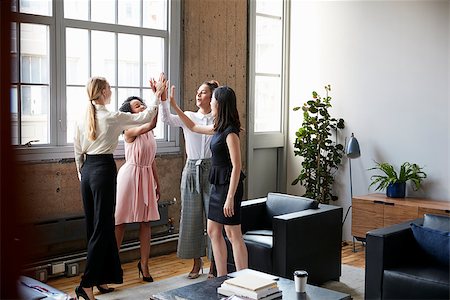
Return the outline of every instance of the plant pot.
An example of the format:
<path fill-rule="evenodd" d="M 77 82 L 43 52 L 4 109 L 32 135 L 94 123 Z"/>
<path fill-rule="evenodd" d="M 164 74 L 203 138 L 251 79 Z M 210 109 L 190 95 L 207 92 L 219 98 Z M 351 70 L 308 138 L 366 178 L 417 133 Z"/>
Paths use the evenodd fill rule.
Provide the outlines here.
<path fill-rule="evenodd" d="M 386 190 L 386 193 L 387 197 L 394 198 L 405 198 L 406 184 L 406 182 L 395 182 L 397 183 L 389 184 L 389 185 Z"/>

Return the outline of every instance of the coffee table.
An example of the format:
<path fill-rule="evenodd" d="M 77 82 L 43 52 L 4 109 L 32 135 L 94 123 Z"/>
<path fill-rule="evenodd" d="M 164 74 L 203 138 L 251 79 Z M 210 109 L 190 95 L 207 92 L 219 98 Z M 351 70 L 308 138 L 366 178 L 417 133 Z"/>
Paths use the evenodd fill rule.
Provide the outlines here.
<path fill-rule="evenodd" d="M 223 282 L 230 277 L 225 276 L 206 280 L 205 281 L 175 289 L 159 293 L 151 296 L 149 300 L 208 300 L 221 299 L 227 297 L 217 293 L 217 289 Z M 285 300 L 312 300 L 316 299 L 339 300 L 350 300 L 352 299 L 350 295 L 307 284 L 306 289 L 306 293 L 296 293 L 294 283 L 295 281 L 281 278 L 277 281 L 279 289 L 282 291 L 282 299 Z"/>

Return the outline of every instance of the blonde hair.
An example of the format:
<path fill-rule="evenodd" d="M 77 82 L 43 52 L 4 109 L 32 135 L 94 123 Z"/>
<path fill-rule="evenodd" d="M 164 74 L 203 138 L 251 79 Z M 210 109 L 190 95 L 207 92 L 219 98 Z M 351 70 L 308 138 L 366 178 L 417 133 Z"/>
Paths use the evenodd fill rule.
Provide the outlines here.
<path fill-rule="evenodd" d="M 92 141 L 96 140 L 96 109 L 93 102 L 101 97 L 103 89 L 105 89 L 108 83 L 104 77 L 91 77 L 86 85 L 88 97 L 90 104 L 88 108 L 89 111 L 88 116 L 88 140 Z"/>

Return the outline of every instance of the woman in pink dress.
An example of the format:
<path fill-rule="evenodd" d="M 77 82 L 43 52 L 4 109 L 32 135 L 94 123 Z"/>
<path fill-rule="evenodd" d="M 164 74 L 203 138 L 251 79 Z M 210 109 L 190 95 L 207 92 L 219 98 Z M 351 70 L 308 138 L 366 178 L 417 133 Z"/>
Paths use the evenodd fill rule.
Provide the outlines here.
<path fill-rule="evenodd" d="M 120 248 L 124 235 L 126 223 L 140 223 L 140 252 L 141 258 L 137 266 L 139 274 L 143 276 L 143 280 L 149 282 L 154 281 L 148 270 L 148 261 L 150 253 L 150 244 L 151 232 L 150 221 L 158 220 L 160 219 L 157 202 L 160 196 L 159 189 L 159 182 L 156 169 L 155 158 L 157 146 L 152 129 L 156 127 L 157 116 L 152 121 L 152 122 L 133 128 L 124 131 L 125 149 L 125 163 L 119 170 L 117 177 L 117 199 L 115 215 L 115 232 L 118 250 Z M 122 105 L 119 110 L 123 112 L 138 113 L 146 109 L 146 107 L 142 99 L 133 95 L 127 99 Z"/>

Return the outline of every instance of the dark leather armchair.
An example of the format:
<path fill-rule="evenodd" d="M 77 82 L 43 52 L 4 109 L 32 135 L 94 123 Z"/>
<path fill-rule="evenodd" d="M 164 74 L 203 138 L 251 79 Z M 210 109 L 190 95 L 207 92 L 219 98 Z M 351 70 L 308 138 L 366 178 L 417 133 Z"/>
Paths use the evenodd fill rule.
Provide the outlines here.
<path fill-rule="evenodd" d="M 242 230 L 244 239 L 248 250 L 249 268 L 291 279 L 295 270 L 305 270 L 309 273 L 308 282 L 318 284 L 331 280 L 338 280 L 341 274 L 342 208 L 330 205 L 319 204 L 317 201 L 302 197 L 276 193 L 269 193 L 267 197 L 242 202 L 241 209 Z M 227 240 L 228 254 L 228 268 L 230 272 L 235 270 L 231 246 Z"/>
<path fill-rule="evenodd" d="M 421 248 L 414 235 L 410 224 L 413 223 L 424 227 L 444 229 L 450 227 L 450 218 L 444 216 L 424 215 L 426 217 L 371 231 L 367 233 L 366 246 L 365 289 L 365 299 L 450 299 L 449 278 L 449 266 L 438 262 Z"/>

